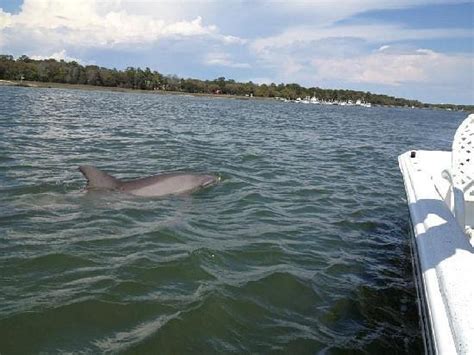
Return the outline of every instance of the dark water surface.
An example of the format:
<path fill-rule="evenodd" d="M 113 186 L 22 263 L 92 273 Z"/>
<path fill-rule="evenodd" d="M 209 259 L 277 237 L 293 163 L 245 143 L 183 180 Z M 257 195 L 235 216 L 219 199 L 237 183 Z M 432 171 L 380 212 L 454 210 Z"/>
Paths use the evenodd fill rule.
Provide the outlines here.
<path fill-rule="evenodd" d="M 121 352 L 141 354 L 216 353 L 340 353 L 421 352 L 422 348 L 409 245 L 409 218 L 396 156 L 412 148 L 449 149 L 453 133 L 465 114 L 448 112 L 386 108 L 333 107 L 272 102 L 157 95 L 0 87 L 0 354 Z M 76 168 L 82 164 L 93 164 L 125 179 L 176 170 L 216 173 L 223 178 L 219 185 L 189 196 L 152 199 L 110 194 L 86 194 L 83 190 L 85 181 Z"/>

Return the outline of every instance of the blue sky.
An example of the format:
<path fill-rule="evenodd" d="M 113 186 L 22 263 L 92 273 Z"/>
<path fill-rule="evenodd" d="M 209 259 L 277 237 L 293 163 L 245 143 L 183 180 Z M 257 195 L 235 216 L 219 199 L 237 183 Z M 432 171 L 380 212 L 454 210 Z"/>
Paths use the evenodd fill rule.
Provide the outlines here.
<path fill-rule="evenodd" d="M 297 83 L 306 86 L 363 90 L 436 103 L 474 104 L 474 3 L 461 0 L 332 0 L 295 1 L 245 0 L 216 1 L 212 0 L 139 0 L 0 0 L 0 52 L 17 56 L 25 54 L 34 58 L 52 57 L 109 67 L 146 66 L 163 73 L 205 79 L 211 79 L 222 76 L 240 81 Z"/>

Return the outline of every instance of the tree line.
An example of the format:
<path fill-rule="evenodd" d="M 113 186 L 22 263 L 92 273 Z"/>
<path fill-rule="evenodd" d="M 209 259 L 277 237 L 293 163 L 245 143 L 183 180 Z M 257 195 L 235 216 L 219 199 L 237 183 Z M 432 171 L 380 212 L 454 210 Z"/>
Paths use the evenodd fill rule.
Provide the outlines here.
<path fill-rule="evenodd" d="M 165 75 L 146 67 L 145 69 L 129 67 L 123 70 L 111 69 L 94 65 L 82 65 L 75 61 L 68 61 L 52 59 L 32 59 L 24 54 L 16 59 L 10 55 L 0 55 L 0 79 L 6 80 L 50 82 L 54 83 L 77 84 L 147 90 L 173 91 L 191 93 L 214 94 L 265 97 L 269 98 L 278 97 L 294 100 L 299 97 L 313 96 L 328 101 L 354 101 L 361 100 L 377 105 L 420 107 L 430 108 L 435 107 L 439 108 L 457 110 L 461 109 L 472 110 L 474 106 L 428 104 L 415 100 L 411 100 L 361 91 L 324 89 L 317 87 L 306 88 L 295 83 L 287 84 L 257 84 L 250 81 L 245 83 L 222 77 L 212 80 L 186 79 L 180 78 L 175 75 Z"/>

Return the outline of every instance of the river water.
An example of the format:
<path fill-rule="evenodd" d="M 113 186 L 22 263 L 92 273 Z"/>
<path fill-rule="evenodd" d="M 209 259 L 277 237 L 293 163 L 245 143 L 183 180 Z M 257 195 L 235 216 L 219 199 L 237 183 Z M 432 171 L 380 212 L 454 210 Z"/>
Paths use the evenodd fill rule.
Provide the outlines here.
<path fill-rule="evenodd" d="M 411 264 L 409 216 L 396 156 L 410 149 L 449 149 L 454 131 L 466 114 L 416 109 L 320 106 L 264 101 L 54 89 L 0 87 L 0 354 L 55 353 L 227 353 L 377 353 L 382 352 L 415 353 L 423 351 Z M 83 164 L 94 165 L 124 179 L 172 171 L 186 171 L 217 174 L 222 178 L 220 184 L 185 197 L 142 198 L 112 193 L 85 193 L 85 180 L 76 168 Z"/>

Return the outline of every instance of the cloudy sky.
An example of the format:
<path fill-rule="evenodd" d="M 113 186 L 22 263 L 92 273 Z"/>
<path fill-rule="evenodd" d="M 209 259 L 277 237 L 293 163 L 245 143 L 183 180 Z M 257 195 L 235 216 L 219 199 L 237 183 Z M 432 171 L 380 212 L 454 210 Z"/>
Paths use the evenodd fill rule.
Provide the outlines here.
<path fill-rule="evenodd" d="M 438 103 L 474 104 L 474 2 L 462 0 L 317 0 L 310 1 L 230 0 L 226 1 L 198 0 L 0 0 L 0 53 L 18 56 L 24 54 L 36 58 L 51 57 L 122 69 L 128 66 L 149 67 L 162 73 L 205 79 L 212 79 L 222 76 L 240 81 L 298 83 L 305 86 L 355 89 Z"/>

